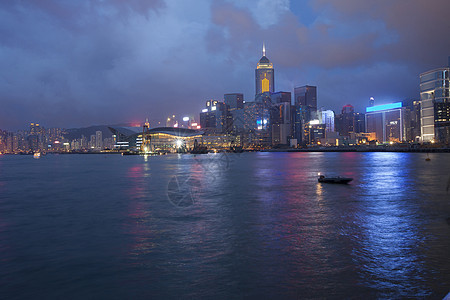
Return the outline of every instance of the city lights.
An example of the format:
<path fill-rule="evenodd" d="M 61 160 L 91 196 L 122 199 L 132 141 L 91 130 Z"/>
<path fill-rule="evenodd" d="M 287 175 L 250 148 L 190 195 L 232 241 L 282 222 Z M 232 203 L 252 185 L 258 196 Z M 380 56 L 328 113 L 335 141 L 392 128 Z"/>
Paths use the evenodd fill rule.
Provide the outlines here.
<path fill-rule="evenodd" d="M 380 105 L 369 107 L 366 108 L 366 112 L 373 112 L 377 111 L 393 109 L 400 108 L 402 107 L 402 102 L 397 102 L 395 103 Z"/>

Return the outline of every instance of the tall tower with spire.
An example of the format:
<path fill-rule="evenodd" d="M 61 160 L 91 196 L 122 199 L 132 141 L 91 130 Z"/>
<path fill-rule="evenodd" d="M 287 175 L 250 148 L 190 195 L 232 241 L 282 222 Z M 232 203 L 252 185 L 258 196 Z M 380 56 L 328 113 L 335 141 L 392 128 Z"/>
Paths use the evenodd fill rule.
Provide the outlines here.
<path fill-rule="evenodd" d="M 275 91 L 274 84 L 274 72 L 273 65 L 270 61 L 266 56 L 265 44 L 263 42 L 262 57 L 258 63 L 255 71 L 256 87 L 256 95 L 261 94 L 259 93 L 269 92 L 273 93 Z"/>

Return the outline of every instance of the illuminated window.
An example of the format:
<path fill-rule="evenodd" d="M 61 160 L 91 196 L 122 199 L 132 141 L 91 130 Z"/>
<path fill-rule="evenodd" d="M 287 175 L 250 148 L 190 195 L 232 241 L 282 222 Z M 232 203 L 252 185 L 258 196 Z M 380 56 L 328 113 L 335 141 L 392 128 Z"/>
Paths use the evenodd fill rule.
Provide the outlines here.
<path fill-rule="evenodd" d="M 266 78 L 264 78 L 261 82 L 261 87 L 262 85 L 261 91 L 262 93 L 267 92 L 271 91 L 270 90 L 269 88 L 270 84 L 269 80 Z"/>

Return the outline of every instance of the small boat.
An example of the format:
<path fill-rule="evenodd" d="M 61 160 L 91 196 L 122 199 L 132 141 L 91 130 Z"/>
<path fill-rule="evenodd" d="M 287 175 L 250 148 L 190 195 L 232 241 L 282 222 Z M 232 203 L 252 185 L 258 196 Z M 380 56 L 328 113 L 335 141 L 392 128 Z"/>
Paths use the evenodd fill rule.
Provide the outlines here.
<path fill-rule="evenodd" d="M 192 154 L 207 154 L 208 152 L 208 151 L 207 147 L 198 143 L 197 139 L 196 138 L 194 142 L 194 146 L 193 149 L 189 152 Z"/>
<path fill-rule="evenodd" d="M 353 180 L 353 178 L 343 177 L 338 176 L 334 177 L 327 177 L 323 175 L 319 175 L 318 182 L 323 183 L 331 183 L 346 184 Z"/>
<path fill-rule="evenodd" d="M 425 161 L 430 161 L 432 159 L 429 158 L 429 154 L 427 152 L 427 159 L 426 157 Z"/>
<path fill-rule="evenodd" d="M 41 154 L 40 152 L 35 152 L 33 155 L 34 158 L 40 158 Z"/>

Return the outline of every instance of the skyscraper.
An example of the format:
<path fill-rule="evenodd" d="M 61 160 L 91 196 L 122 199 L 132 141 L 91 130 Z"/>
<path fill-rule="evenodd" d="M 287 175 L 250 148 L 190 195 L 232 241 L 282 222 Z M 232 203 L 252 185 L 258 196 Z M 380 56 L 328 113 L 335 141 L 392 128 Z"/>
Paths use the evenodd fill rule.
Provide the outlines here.
<path fill-rule="evenodd" d="M 102 131 L 96 131 L 95 140 L 95 148 L 99 150 L 102 150 L 103 146 L 103 144 Z"/>
<path fill-rule="evenodd" d="M 443 143 L 450 143 L 450 107 L 449 82 L 450 65 L 449 67 L 436 69 L 420 74 L 421 121 L 421 138 L 423 142 L 431 142 L 435 141 Z"/>
<path fill-rule="evenodd" d="M 320 114 L 319 115 L 319 120 L 321 124 L 325 124 L 326 126 L 326 132 L 334 132 L 335 130 L 335 115 L 333 111 L 331 110 L 322 110 Z"/>
<path fill-rule="evenodd" d="M 242 93 L 230 93 L 224 95 L 224 101 L 226 105 L 227 105 L 229 110 L 242 109 L 244 106 L 244 97 Z"/>
<path fill-rule="evenodd" d="M 307 111 L 307 118 L 306 123 L 313 119 L 317 118 L 317 87 L 313 86 L 305 85 L 307 86 L 298 87 L 294 89 L 294 104 L 297 106 L 303 106 L 305 111 Z"/>
<path fill-rule="evenodd" d="M 263 50 L 262 54 L 263 54 L 262 58 L 258 61 L 257 67 L 255 71 L 256 87 L 256 95 L 266 92 L 274 93 L 274 72 L 273 65 L 270 61 L 266 56 L 265 46 L 263 43 Z"/>
<path fill-rule="evenodd" d="M 402 142 L 406 141 L 405 120 L 406 109 L 401 102 L 387 104 L 374 106 L 366 108 L 365 121 L 366 119 L 366 130 L 370 135 L 370 139 L 378 141 L 379 143 L 396 142 Z"/>
<path fill-rule="evenodd" d="M 271 95 L 272 103 L 287 103 L 291 104 L 291 92 L 286 92 L 281 91 L 274 93 Z"/>

